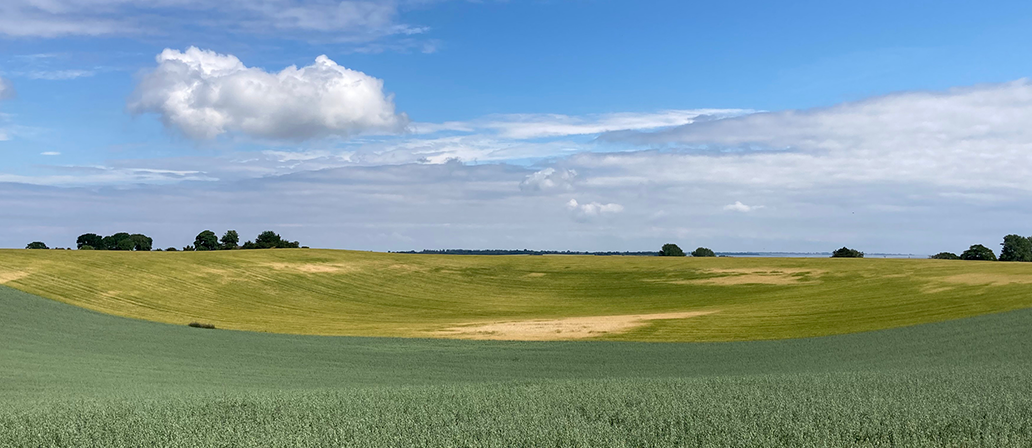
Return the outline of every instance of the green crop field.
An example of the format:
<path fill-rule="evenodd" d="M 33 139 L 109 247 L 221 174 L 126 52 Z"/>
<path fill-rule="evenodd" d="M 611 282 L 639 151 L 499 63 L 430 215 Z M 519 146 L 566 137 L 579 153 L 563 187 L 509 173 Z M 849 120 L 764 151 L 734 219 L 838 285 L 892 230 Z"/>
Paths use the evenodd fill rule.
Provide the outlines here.
<path fill-rule="evenodd" d="M 540 446 L 923 447 L 1026 447 L 1032 445 L 1032 309 L 889 330 L 806 339 L 712 343 L 646 343 L 605 341 L 521 342 L 303 336 L 200 329 L 107 316 L 0 286 L 0 447 L 226 447 L 245 446 L 536 447 Z"/>
<path fill-rule="evenodd" d="M 599 339 L 643 341 L 724 341 L 807 337 L 884 329 L 1032 307 L 1032 264 L 971 262 L 944 260 L 721 258 L 548 256 L 463 256 L 395 254 L 327 250 L 269 250 L 197 252 L 28 251 L 0 250 L 0 283 L 26 292 L 105 313 L 180 325 L 195 321 L 213 324 L 219 328 L 294 334 L 493 339 Z"/>
<path fill-rule="evenodd" d="M 921 260 L 715 259 L 620 257 L 481 257 L 409 255 L 313 250 L 272 250 L 199 253 L 140 253 L 53 251 L 0 251 L 0 323 L 0 447 L 229 447 L 244 446 L 537 447 L 541 446 L 730 447 L 1032 447 L 1032 309 L 1031 264 Z M 576 341 L 454 340 L 528 335 L 542 339 L 589 338 Z M 216 324 L 216 330 L 187 327 L 192 320 Z M 401 336 L 397 337 L 322 336 L 318 334 Z M 650 343 L 644 341 L 727 341 Z"/>

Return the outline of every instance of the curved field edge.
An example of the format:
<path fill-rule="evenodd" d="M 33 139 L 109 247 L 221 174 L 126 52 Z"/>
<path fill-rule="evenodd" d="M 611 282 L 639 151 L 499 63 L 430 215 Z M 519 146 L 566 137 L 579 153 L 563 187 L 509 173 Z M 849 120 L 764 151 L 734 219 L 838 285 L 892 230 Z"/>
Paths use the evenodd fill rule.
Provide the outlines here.
<path fill-rule="evenodd" d="M 947 372 L 957 369 L 981 369 L 1026 368 L 1032 365 L 1032 310 L 1022 310 L 917 326 L 853 334 L 791 340 L 660 344 L 613 341 L 523 342 L 398 338 L 306 336 L 198 329 L 111 316 L 52 301 L 0 286 L 0 341 L 0 396 L 83 394 L 140 391 L 150 393 L 165 389 L 201 391 L 280 390 L 545 380 L 637 378 L 671 378 L 836 372 Z"/>
<path fill-rule="evenodd" d="M 1029 446 L 1032 434 L 1032 309 L 867 333 L 778 341 L 658 344 L 598 341 L 562 342 L 519 342 L 301 336 L 196 329 L 104 315 L 0 286 L 0 446 L 672 446 Z"/>
<path fill-rule="evenodd" d="M 1032 264 L 936 260 L 616 257 L 566 256 L 446 256 L 303 249 L 214 252 L 138 252 L 0 250 L 0 283 L 47 298 L 110 314 L 180 325 L 195 321 L 213 324 L 219 328 L 278 333 L 350 336 L 512 338 L 493 329 L 576 318 L 579 323 L 596 317 L 689 313 L 696 317 L 639 321 L 623 327 L 566 332 L 559 326 L 550 339 L 582 338 L 665 342 L 754 340 L 798 338 L 886 329 L 1032 307 Z"/>

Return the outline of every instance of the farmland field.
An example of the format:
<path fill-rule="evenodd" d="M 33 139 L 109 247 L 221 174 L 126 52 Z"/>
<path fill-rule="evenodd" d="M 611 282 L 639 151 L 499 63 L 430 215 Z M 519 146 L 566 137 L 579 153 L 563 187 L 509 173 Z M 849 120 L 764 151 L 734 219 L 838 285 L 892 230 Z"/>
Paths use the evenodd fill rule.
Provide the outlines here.
<path fill-rule="evenodd" d="M 393 254 L 327 250 L 284 250 L 183 252 L 38 251 L 0 250 L 0 284 L 59 301 L 110 314 L 180 325 L 195 321 L 214 324 L 217 328 L 294 334 L 526 340 L 587 339 L 684 342 L 798 338 L 884 329 L 1032 307 L 1032 265 L 1023 263 L 992 263 L 943 260 L 710 258 L 553 256 L 464 256 Z"/>
<path fill-rule="evenodd" d="M 340 446 L 442 447 L 633 446 L 670 447 L 693 446 L 1032 447 L 1032 308 L 1028 264 L 921 260 L 683 259 L 613 257 L 479 257 L 378 254 L 338 251 L 276 250 L 220 253 L 140 253 L 0 250 L 0 295 L 0 447 L 81 446 L 115 447 Z M 458 340 L 506 337 L 515 323 L 530 321 L 537 326 L 595 340 L 559 341 Z M 184 325 L 192 320 L 259 332 L 198 329 Z M 579 333 L 574 326 L 609 324 L 610 333 Z M 317 336 L 313 334 L 389 335 L 398 337 Z"/>
<path fill-rule="evenodd" d="M 646 343 L 601 341 L 521 342 L 303 336 L 197 329 L 102 315 L 0 286 L 0 446 L 208 447 L 223 446 L 745 446 L 952 446 L 1019 447 L 1032 445 L 1032 310 L 1023 310 L 889 330 L 808 339 L 713 343 Z"/>

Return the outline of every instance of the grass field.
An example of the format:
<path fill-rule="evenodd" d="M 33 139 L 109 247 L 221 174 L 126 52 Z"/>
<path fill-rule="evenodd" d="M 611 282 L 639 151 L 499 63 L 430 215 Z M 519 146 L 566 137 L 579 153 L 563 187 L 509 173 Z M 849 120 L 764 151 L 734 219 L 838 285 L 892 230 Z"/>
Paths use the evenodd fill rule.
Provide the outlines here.
<path fill-rule="evenodd" d="M 806 339 L 713 343 L 663 344 L 599 341 L 521 342 L 303 336 L 197 329 L 103 315 L 0 286 L 0 446 L 195 447 L 271 446 L 512 447 L 563 446 L 717 446 L 748 447 L 865 446 L 1025 447 L 1032 445 L 1032 309 L 890 330 Z"/>
<path fill-rule="evenodd" d="M 890 328 L 1032 307 L 1032 264 L 971 262 L 940 260 L 614 257 L 570 256 L 445 256 L 300 249 L 290 250 L 148 253 L 93 251 L 46 251 L 0 250 L 0 283 L 47 298 L 106 313 L 180 325 L 195 321 L 211 323 L 220 328 L 294 334 L 516 339 L 571 339 L 584 338 L 642 341 L 722 341 L 810 337 Z"/>

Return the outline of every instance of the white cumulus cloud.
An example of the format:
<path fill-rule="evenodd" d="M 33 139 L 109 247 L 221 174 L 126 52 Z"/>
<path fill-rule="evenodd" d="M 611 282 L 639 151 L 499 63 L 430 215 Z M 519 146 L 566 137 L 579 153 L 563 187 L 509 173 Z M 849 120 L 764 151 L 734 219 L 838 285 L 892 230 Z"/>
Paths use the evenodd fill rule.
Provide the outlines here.
<path fill-rule="evenodd" d="M 570 199 L 565 206 L 573 213 L 575 218 L 579 220 L 587 219 L 605 215 L 609 215 L 623 212 L 624 208 L 621 204 L 611 203 L 603 204 L 598 202 L 580 203 L 575 199 Z"/>
<path fill-rule="evenodd" d="M 734 204 L 730 204 L 723 207 L 724 210 L 731 211 L 743 212 L 743 213 L 752 211 L 763 208 L 765 207 L 761 205 L 757 206 L 751 206 L 744 204 L 737 200 Z"/>
<path fill-rule="evenodd" d="M 572 189 L 572 183 L 577 174 L 576 170 L 566 169 L 557 170 L 554 168 L 549 167 L 533 173 L 527 176 L 525 180 L 520 183 L 520 190 L 526 191 L 568 190 Z"/>
<path fill-rule="evenodd" d="M 157 67 L 142 78 L 128 102 L 128 109 L 135 113 L 156 113 L 167 126 L 177 129 L 193 139 L 211 139 L 221 134 L 234 131 L 263 138 L 300 140 L 331 135 L 345 136 L 365 132 L 393 133 L 402 131 L 409 121 L 405 113 L 396 113 L 392 96 L 384 93 L 382 80 L 340 66 L 326 56 L 319 56 L 312 65 L 300 68 L 290 66 L 277 73 L 271 73 L 255 67 L 246 67 L 237 57 L 191 47 L 185 51 L 167 49 L 157 56 Z"/>

